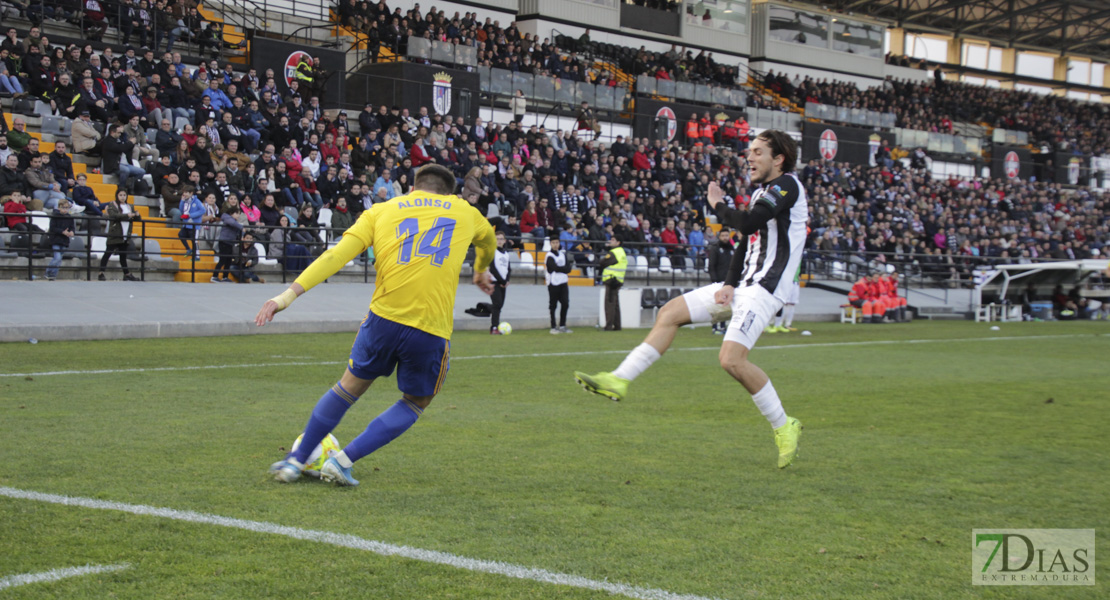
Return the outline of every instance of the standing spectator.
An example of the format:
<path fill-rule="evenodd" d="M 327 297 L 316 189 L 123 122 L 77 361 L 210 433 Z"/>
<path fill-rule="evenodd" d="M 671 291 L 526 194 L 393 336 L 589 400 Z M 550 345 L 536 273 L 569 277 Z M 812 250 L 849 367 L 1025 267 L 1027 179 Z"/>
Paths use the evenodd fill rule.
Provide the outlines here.
<path fill-rule="evenodd" d="M 521 123 L 526 112 L 527 104 L 527 100 L 524 96 L 523 90 L 518 89 L 515 96 L 510 101 L 514 121 L 519 124 Z"/>
<path fill-rule="evenodd" d="M 566 326 L 566 319 L 569 306 L 569 274 L 572 268 L 571 262 L 566 253 L 561 247 L 561 242 L 558 234 L 552 233 L 550 237 L 551 250 L 547 255 L 545 263 L 545 278 L 549 294 L 550 334 L 573 333 Z M 558 325 L 556 323 L 556 306 L 561 306 Z"/>
<path fill-rule="evenodd" d="M 235 261 L 237 253 L 236 246 L 239 242 L 241 234 L 244 230 L 244 226 L 237 219 L 240 209 L 237 203 L 225 202 L 222 207 L 220 218 L 221 225 L 217 240 L 217 247 L 218 261 L 210 282 L 230 283 L 231 268 Z M 220 271 L 224 271 L 224 275 L 220 277 Z"/>
<path fill-rule="evenodd" d="M 614 235 L 606 242 L 609 250 L 598 266 L 603 269 L 602 274 L 602 281 L 606 288 L 604 303 L 605 311 L 605 331 L 621 331 L 621 318 L 619 302 L 619 291 L 623 284 L 627 269 L 628 262 L 626 252 L 622 246 L 622 241 L 618 236 Z"/>
<path fill-rule="evenodd" d="M 127 256 L 131 231 L 131 222 L 140 218 L 139 216 L 127 202 L 128 194 L 125 189 L 119 188 L 116 193 L 114 199 L 105 206 L 105 212 L 109 222 L 106 248 L 101 258 L 98 277 L 98 281 L 106 281 L 105 270 L 112 254 L 118 254 L 125 281 L 139 281 L 139 279 L 131 275 L 127 263 Z M 123 221 L 128 222 L 125 228 Z"/>
<path fill-rule="evenodd" d="M 708 258 L 708 270 L 711 283 L 723 282 L 727 276 L 729 266 L 732 259 L 733 249 L 730 238 L 730 234 L 728 228 L 722 228 L 718 233 L 716 242 L 709 247 Z M 714 321 L 713 326 L 713 333 L 723 335 L 728 323 L 724 321 Z"/>
<path fill-rule="evenodd" d="M 511 267 L 509 254 L 506 248 L 506 234 L 499 231 L 496 235 L 496 249 L 493 261 L 491 264 L 490 273 L 493 278 L 494 287 L 491 296 L 491 321 L 490 334 L 495 335 L 501 335 L 499 328 L 502 309 L 504 305 L 507 288 L 511 274 Z"/>
<path fill-rule="evenodd" d="M 43 54 L 37 64 L 32 64 L 28 70 L 29 80 L 29 91 L 30 95 L 45 102 L 50 102 L 49 95 L 52 91 L 54 87 L 56 75 L 49 55 Z"/>
<path fill-rule="evenodd" d="M 63 256 L 63 251 L 69 247 L 71 238 L 75 235 L 75 225 L 74 220 L 70 213 L 71 206 L 68 200 L 63 199 L 58 204 L 50 221 L 48 243 L 52 249 L 52 258 L 45 271 L 45 276 L 48 281 L 52 281 L 56 279 Z"/>

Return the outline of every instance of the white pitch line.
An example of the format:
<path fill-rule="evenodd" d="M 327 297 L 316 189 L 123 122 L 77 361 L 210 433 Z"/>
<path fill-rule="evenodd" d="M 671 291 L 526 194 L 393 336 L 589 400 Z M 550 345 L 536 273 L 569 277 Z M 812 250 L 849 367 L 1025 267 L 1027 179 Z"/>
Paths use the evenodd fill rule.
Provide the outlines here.
<path fill-rule="evenodd" d="M 384 556 L 394 556 L 472 571 L 540 582 L 605 592 L 642 600 L 712 600 L 716 599 L 612 582 L 592 580 L 584 577 L 506 563 L 463 557 L 444 552 L 395 545 L 345 534 L 286 526 L 273 523 L 240 519 L 204 513 L 36 492 L 0 486 L 0 496 L 92 509 L 118 511 L 137 515 L 158 517 L 180 521 L 240 529 L 257 533 L 271 534 L 370 552 Z"/>
<path fill-rule="evenodd" d="M 71 567 L 51 570 L 46 572 L 15 575 L 0 578 L 0 590 L 12 587 L 42 582 L 52 582 L 66 578 L 117 571 L 129 568 L 128 563 L 113 565 L 94 565 L 82 567 Z"/>
<path fill-rule="evenodd" d="M 87 375 L 232 369 L 237 368 L 257 368 L 295 366 L 323 366 L 344 364 L 342 360 L 316 361 L 184 366 L 114 369 L 76 370 L 18 373 L 0 373 L 0 378 L 15 377 L 32 377 L 70 375 Z M 1053 335 L 1007 336 L 980 338 L 917 339 L 907 340 L 882 340 L 851 342 L 807 343 L 790 344 L 771 346 L 756 346 L 757 351 L 770 350 L 885 345 L 1005 341 L 1063 338 L 1073 338 L 1097 336 L 1106 337 L 1110 334 L 1057 334 Z M 452 356 L 451 361 L 519 358 L 541 358 L 579 356 L 590 356 L 612 354 L 627 354 L 631 349 L 620 350 L 597 350 L 542 353 L 527 353 L 471 356 Z M 674 351 L 718 351 L 720 346 L 677 348 Z"/>

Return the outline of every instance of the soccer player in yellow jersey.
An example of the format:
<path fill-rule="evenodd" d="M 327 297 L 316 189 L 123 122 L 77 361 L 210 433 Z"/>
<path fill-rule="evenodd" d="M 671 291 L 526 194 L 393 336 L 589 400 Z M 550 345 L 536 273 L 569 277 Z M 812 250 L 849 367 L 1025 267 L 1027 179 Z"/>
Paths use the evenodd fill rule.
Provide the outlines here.
<path fill-rule="evenodd" d="M 389 376 L 396 367 L 402 399 L 375 418 L 366 429 L 340 452 L 329 457 L 320 470 L 322 479 L 350 487 L 359 484 L 351 475 L 352 463 L 389 443 L 412 426 L 440 389 L 449 369 L 449 342 L 453 327 L 453 310 L 462 263 L 471 243 L 476 247 L 474 283 L 488 295 L 494 290 L 488 269 L 495 252 L 495 233 L 485 217 L 469 203 L 453 194 L 456 183 L 453 173 L 440 165 L 426 165 L 416 172 L 413 192 L 372 206 L 344 234 L 342 240 L 312 263 L 284 293 L 266 302 L 256 316 L 256 325 L 263 326 L 300 296 L 372 246 L 375 250 L 377 273 L 373 297 L 352 349 L 347 368 L 340 380 L 319 399 L 308 421 L 299 449 L 269 468 L 276 480 L 290 483 L 299 477 L 311 452 L 378 377 Z"/>

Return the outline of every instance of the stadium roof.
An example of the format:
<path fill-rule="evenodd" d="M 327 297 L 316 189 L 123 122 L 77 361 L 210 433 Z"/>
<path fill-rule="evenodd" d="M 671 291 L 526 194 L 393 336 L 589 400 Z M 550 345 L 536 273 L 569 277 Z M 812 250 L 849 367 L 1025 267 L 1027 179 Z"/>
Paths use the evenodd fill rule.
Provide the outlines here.
<path fill-rule="evenodd" d="M 894 21 L 903 28 L 932 30 L 994 40 L 1010 46 L 1110 58 L 1110 4 L 1105 0 L 825 0 L 822 4 L 830 9 Z"/>

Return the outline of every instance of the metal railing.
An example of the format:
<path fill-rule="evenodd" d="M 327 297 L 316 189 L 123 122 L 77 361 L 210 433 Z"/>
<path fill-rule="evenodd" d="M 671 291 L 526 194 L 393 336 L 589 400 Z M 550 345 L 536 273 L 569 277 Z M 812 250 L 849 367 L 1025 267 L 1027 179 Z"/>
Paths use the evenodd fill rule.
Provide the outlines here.
<path fill-rule="evenodd" d="M 1025 262 L 1042 263 L 1059 262 L 1064 259 L 977 256 L 950 252 L 946 250 L 929 254 L 910 252 L 823 251 L 808 248 L 803 255 L 803 271 L 816 279 L 850 282 L 868 274 L 897 272 L 919 288 L 971 288 L 976 284 L 976 271 L 988 270 L 998 265 Z"/>

